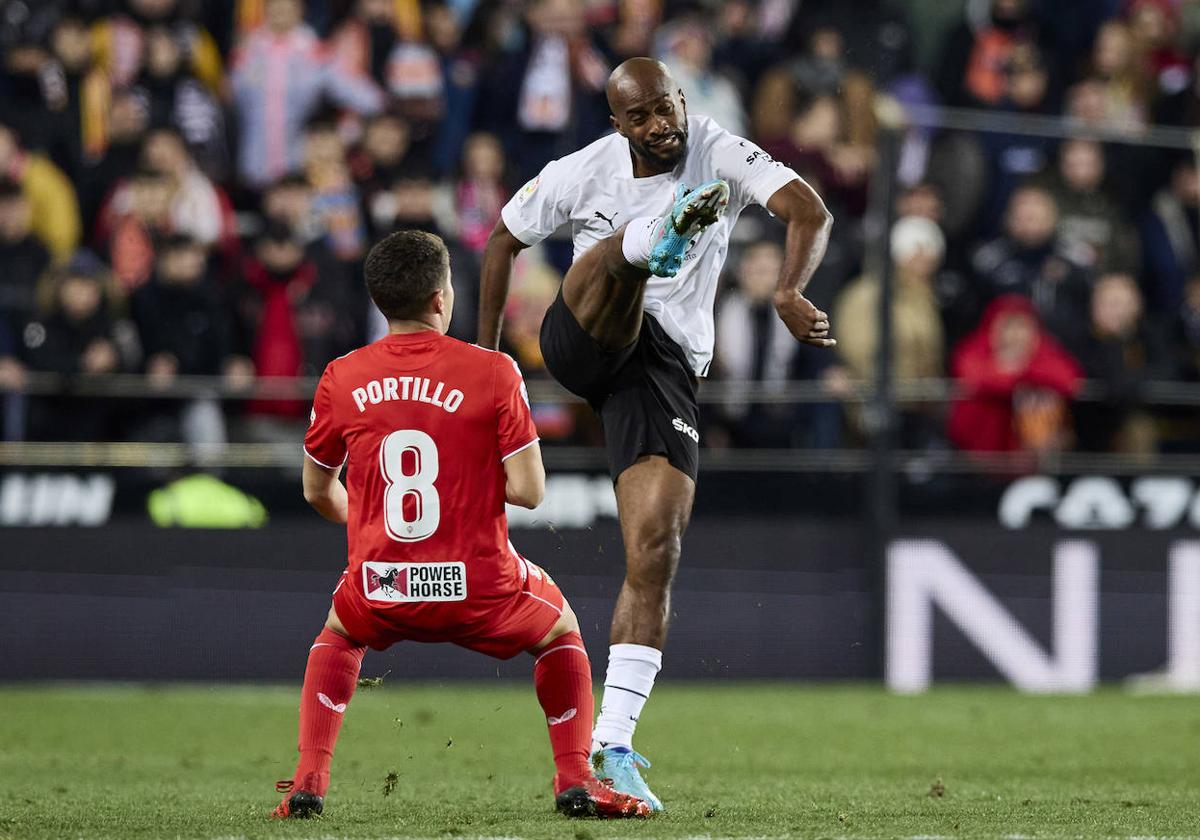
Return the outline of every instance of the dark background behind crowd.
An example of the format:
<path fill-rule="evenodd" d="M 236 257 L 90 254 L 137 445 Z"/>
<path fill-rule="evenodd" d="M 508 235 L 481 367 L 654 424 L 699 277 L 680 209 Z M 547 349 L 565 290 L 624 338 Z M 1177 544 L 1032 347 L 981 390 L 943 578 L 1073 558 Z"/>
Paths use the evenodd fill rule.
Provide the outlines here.
<path fill-rule="evenodd" d="M 667 0 L 6 0 L 0 3 L 0 396 L 4 439 L 165 441 L 296 440 L 308 416 L 305 401 L 253 398 L 256 377 L 316 376 L 331 359 L 381 335 L 387 327 L 365 297 L 359 269 L 368 247 L 392 230 L 415 227 L 440 233 L 450 245 L 458 304 L 451 334 L 473 340 L 480 256 L 505 200 L 547 162 L 609 131 L 603 88 L 611 68 L 632 55 L 664 59 L 685 91 L 689 108 L 754 141 L 809 179 L 836 216 L 833 240 L 808 294 L 832 315 L 836 352 L 799 347 L 775 318 L 769 301 L 782 262 L 781 228 L 763 213 L 748 213 L 739 225 L 718 308 L 715 377 L 782 388 L 799 379 L 821 383 L 829 401 L 795 405 L 732 399 L 706 407 L 704 441 L 707 446 L 834 447 L 860 445 L 869 431 L 853 383 L 873 377 L 880 279 L 864 272 L 863 218 L 878 169 L 879 115 L 885 107 L 942 104 L 998 114 L 1057 116 L 1079 136 L 1064 140 L 1006 132 L 907 130 L 899 154 L 897 220 L 889 241 L 894 271 L 893 356 L 898 379 L 952 378 L 955 400 L 901 404 L 900 444 L 912 448 L 1045 453 L 1071 449 L 1145 454 L 1196 448 L 1196 409 L 1158 409 L 1147 401 L 1147 381 L 1200 381 L 1200 180 L 1193 154 L 1138 143 L 1147 125 L 1196 126 L 1200 113 L 1200 4 L 1170 0 L 730 0 L 704 3 Z M 544 379 L 537 330 L 571 253 L 565 237 L 521 253 L 502 340 L 530 380 Z M 114 373 L 144 373 L 146 389 L 136 400 L 21 393 L 30 372 L 62 373 L 68 381 Z M 598 432 L 582 407 L 548 402 L 534 407 L 544 441 L 590 443 Z M 200 391 L 184 401 L 155 394 L 191 374 L 212 377 L 252 398 L 226 401 Z M 1079 398 L 1084 381 L 1099 383 L 1095 398 Z M 1098 130 L 1129 142 L 1088 140 Z"/>

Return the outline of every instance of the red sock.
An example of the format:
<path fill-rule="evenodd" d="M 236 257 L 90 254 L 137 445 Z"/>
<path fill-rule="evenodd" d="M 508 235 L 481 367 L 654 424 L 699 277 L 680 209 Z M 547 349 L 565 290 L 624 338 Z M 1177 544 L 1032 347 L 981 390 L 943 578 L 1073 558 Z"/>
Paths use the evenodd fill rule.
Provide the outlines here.
<path fill-rule="evenodd" d="M 557 772 L 554 782 L 555 793 L 582 782 L 591 776 L 589 757 L 594 705 L 590 664 L 581 636 L 577 631 L 556 638 L 545 648 L 535 653 L 534 681 L 538 700 L 547 716 L 549 735 Z"/>
<path fill-rule="evenodd" d="M 346 707 L 353 694 L 366 648 L 325 627 L 316 638 L 309 654 L 300 704 L 298 749 L 301 755 L 294 779 L 296 789 L 306 790 L 324 797 L 329 783 L 329 766 Z"/>

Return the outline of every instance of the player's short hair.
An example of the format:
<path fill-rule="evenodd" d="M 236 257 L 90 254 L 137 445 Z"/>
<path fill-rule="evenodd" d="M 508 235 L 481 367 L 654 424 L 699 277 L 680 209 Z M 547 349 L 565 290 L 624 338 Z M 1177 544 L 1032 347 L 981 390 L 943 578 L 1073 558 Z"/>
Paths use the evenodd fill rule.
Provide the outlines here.
<path fill-rule="evenodd" d="M 370 298 L 388 320 L 408 320 L 424 315 L 430 297 L 448 282 L 450 268 L 448 251 L 440 236 L 418 230 L 405 230 L 392 233 L 374 246 L 368 254 L 364 266 L 365 281 Z"/>

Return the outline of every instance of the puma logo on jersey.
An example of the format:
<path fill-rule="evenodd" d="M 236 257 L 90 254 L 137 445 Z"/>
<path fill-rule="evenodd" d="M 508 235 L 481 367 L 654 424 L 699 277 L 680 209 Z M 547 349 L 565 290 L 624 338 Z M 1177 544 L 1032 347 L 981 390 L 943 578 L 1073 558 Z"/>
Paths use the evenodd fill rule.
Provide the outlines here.
<path fill-rule="evenodd" d="M 672 420 L 672 425 L 675 430 L 691 438 L 694 442 L 699 443 L 700 436 L 697 430 L 680 418 L 677 417 Z"/>
<path fill-rule="evenodd" d="M 558 717 L 552 716 L 547 716 L 547 722 L 549 726 L 553 726 L 568 722 L 577 716 L 577 708 L 569 708 L 563 715 Z"/>
<path fill-rule="evenodd" d="M 594 217 L 601 219 L 607 222 L 612 230 L 616 230 L 613 221 L 618 213 L 619 212 L 614 212 L 611 217 L 606 217 L 599 211 L 594 211 Z"/>
<path fill-rule="evenodd" d="M 319 691 L 316 696 L 321 704 L 338 714 L 343 714 L 347 708 L 347 704 L 345 702 L 336 704 L 325 694 Z"/>

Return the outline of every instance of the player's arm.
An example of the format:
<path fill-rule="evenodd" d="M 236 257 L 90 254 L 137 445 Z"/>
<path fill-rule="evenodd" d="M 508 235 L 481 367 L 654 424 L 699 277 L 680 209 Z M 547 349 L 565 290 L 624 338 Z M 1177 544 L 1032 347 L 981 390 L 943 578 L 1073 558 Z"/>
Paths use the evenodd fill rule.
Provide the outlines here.
<path fill-rule="evenodd" d="M 304 461 L 302 477 L 304 498 L 318 513 L 331 522 L 344 525 L 347 521 L 348 505 L 347 491 L 338 478 L 342 467 L 329 468 L 318 464 L 307 456 Z"/>
<path fill-rule="evenodd" d="M 801 179 L 794 179 L 773 193 L 766 205 L 767 209 L 787 224 L 784 264 L 777 286 L 774 301 L 778 315 L 797 339 L 812 346 L 827 347 L 837 344 L 829 335 L 829 316 L 804 297 L 803 292 L 825 253 L 832 225 L 833 218 L 816 192 Z"/>
<path fill-rule="evenodd" d="M 497 223 L 489 237 L 482 259 L 481 270 L 477 344 L 488 349 L 498 349 L 504 309 L 509 291 L 513 262 L 518 252 L 528 246 L 510 232 L 502 217 Z"/>
<path fill-rule="evenodd" d="M 569 219 L 571 186 L 579 180 L 576 176 L 563 177 L 564 165 L 561 161 L 552 161 L 534 178 L 525 184 L 504 206 L 486 245 L 481 265 L 477 343 L 486 349 L 498 349 L 504 308 L 508 294 L 514 259 L 520 250 L 542 241 Z"/>
<path fill-rule="evenodd" d="M 539 443 L 535 442 L 503 461 L 506 478 L 506 502 L 530 509 L 536 508 L 544 498 L 545 490 L 545 472 Z"/>

